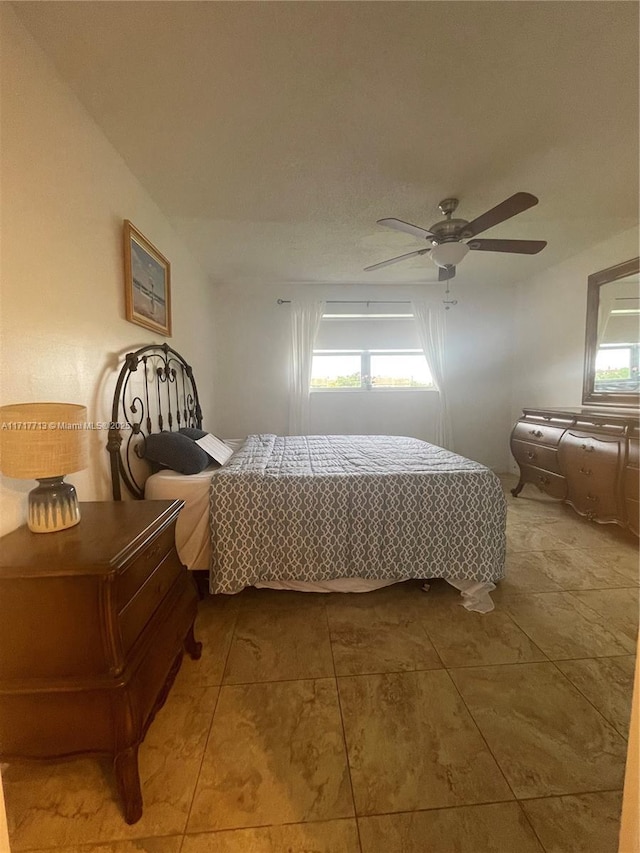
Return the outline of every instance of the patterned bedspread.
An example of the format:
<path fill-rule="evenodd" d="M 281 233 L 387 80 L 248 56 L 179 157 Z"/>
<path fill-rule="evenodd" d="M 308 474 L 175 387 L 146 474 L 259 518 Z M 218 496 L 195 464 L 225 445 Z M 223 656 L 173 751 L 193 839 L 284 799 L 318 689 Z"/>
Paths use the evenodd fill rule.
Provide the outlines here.
<path fill-rule="evenodd" d="M 211 521 L 212 555 L 210 590 L 214 593 L 235 592 L 258 581 L 287 580 L 315 581 L 348 577 L 375 579 L 442 578 L 494 581 L 504 577 L 506 503 L 499 480 L 486 466 L 413 438 L 390 436 L 279 436 L 264 434 L 250 436 L 225 466 L 213 475 L 211 485 Z"/>

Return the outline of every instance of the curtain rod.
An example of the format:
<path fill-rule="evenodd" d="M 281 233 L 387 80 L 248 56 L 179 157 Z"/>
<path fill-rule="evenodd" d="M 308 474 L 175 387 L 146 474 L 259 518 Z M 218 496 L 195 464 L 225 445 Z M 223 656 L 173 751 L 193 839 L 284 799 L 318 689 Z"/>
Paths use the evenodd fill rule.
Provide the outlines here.
<path fill-rule="evenodd" d="M 326 304 L 363 304 L 367 305 L 372 304 L 411 304 L 409 300 L 357 300 L 326 300 Z M 285 304 L 290 304 L 292 300 L 286 300 L 278 298 L 276 303 L 280 305 Z"/>

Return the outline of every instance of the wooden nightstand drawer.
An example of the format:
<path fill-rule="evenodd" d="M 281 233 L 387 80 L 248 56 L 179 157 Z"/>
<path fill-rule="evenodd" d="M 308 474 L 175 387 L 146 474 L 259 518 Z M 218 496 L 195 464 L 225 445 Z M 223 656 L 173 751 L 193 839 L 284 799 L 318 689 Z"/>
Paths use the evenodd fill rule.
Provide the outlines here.
<path fill-rule="evenodd" d="M 125 654 L 129 651 L 153 614 L 177 579 L 185 570 L 178 557 L 176 550 L 172 548 L 136 594 L 118 616 L 119 629 Z"/>
<path fill-rule="evenodd" d="M 142 554 L 118 577 L 117 604 L 118 611 L 122 610 L 146 582 L 150 575 L 159 565 L 174 546 L 174 525 L 172 524 L 147 545 Z"/>

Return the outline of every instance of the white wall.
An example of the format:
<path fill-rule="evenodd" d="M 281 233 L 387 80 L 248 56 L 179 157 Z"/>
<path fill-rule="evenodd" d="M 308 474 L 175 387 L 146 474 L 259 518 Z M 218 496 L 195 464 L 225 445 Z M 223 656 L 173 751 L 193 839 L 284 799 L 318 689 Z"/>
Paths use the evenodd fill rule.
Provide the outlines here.
<path fill-rule="evenodd" d="M 587 278 L 592 273 L 637 256 L 639 252 L 639 230 L 634 228 L 596 245 L 584 252 L 580 253 L 528 280 L 520 282 L 516 288 L 513 351 L 514 369 L 511 414 L 513 419 L 518 417 L 523 406 L 580 406 L 582 400 L 587 294 Z"/>
<path fill-rule="evenodd" d="M 261 282 L 249 282 L 242 288 L 219 288 L 216 313 L 217 366 L 215 419 L 223 435 L 234 436 L 255 432 L 286 433 L 288 422 L 288 360 L 290 308 L 276 303 L 278 298 L 287 299 L 302 289 L 325 299 L 410 299 L 411 295 L 443 298 L 443 285 L 427 285 L 425 291 L 407 286 L 319 285 L 282 286 Z M 503 472 L 508 466 L 507 441 L 509 430 L 509 363 L 512 303 L 512 291 L 460 282 L 452 286 L 453 295 L 459 302 L 447 314 L 449 349 L 449 394 L 453 420 L 455 450 Z M 377 433 L 402 434 L 432 440 L 437 398 L 433 392 L 411 390 L 344 393 L 323 392 L 311 395 L 310 431 L 320 433 Z"/>
<path fill-rule="evenodd" d="M 596 245 L 528 280 L 520 282 L 516 288 L 513 349 L 514 372 L 512 380 L 511 420 L 515 421 L 520 414 L 523 406 L 561 406 L 574 407 L 581 406 L 584 360 L 587 292 L 587 279 L 590 274 L 637 256 L 639 252 L 640 230 L 634 228 Z"/>
<path fill-rule="evenodd" d="M 213 293 L 208 281 L 157 207 L 80 104 L 61 81 L 6 2 L 0 4 L 2 45 L 1 72 L 1 200 L 0 403 L 57 400 L 88 405 L 90 422 L 109 420 L 111 394 L 120 355 L 148 343 L 167 341 L 196 366 L 204 413 L 213 411 Z M 173 338 L 163 338 L 125 320 L 123 273 L 122 221 L 129 218 L 167 257 L 172 264 Z M 81 500 L 110 499 L 105 432 L 91 432 L 91 465 L 87 470 L 71 476 Z M 0 534 L 9 531 L 25 521 L 27 493 L 36 483 L 1 478 L 0 483 Z"/>

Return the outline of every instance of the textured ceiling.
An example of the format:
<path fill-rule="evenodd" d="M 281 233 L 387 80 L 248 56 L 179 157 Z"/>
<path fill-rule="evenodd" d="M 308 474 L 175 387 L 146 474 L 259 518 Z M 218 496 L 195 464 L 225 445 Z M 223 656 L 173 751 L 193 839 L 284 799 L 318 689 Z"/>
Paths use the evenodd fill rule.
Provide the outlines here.
<path fill-rule="evenodd" d="M 470 220 L 519 190 L 539 196 L 540 205 L 486 232 L 485 237 L 546 239 L 550 245 L 537 257 L 472 252 L 458 269 L 459 280 L 513 282 L 638 223 L 638 5 L 634 2 L 447 2 L 80 2 L 18 2 L 15 11 L 135 174 L 194 251 L 214 281 L 272 280 L 276 281 L 381 282 L 434 281 L 437 270 L 425 256 L 366 275 L 362 267 L 422 247 L 417 239 L 376 226 L 379 217 L 398 217 L 426 228 L 439 219 L 438 201 L 452 195 L 461 199 L 457 215 Z"/>

